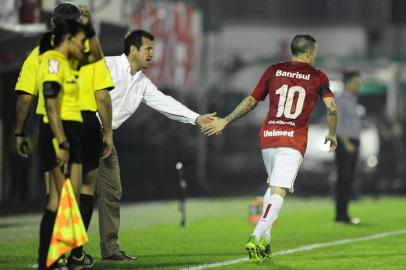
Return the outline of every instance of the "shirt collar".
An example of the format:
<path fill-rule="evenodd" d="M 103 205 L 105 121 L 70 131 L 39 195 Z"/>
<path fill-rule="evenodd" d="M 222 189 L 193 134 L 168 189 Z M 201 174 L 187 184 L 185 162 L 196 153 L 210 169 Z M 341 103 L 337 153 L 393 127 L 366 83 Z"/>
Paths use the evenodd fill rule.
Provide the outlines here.
<path fill-rule="evenodd" d="M 124 53 L 120 55 L 120 59 L 123 65 L 128 73 L 131 73 L 131 67 L 126 55 Z M 134 75 L 134 76 L 138 76 L 142 71 L 143 70 L 141 70 L 137 71 Z"/>
<path fill-rule="evenodd" d="M 123 52 L 120 56 L 120 59 L 123 65 L 128 72 L 130 72 L 131 71 L 131 67 L 129 62 L 128 61 L 127 57 Z"/>

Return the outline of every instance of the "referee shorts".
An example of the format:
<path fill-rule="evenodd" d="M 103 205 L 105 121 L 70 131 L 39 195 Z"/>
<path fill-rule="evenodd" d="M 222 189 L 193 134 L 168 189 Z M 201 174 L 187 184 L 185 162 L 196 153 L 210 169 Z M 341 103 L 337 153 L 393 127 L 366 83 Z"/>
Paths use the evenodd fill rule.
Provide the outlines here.
<path fill-rule="evenodd" d="M 98 117 L 96 116 L 96 112 L 88 111 L 82 111 L 83 125 L 82 129 L 81 138 L 83 148 L 83 158 L 82 163 L 83 173 L 85 174 L 99 167 L 99 162 L 101 154 L 103 149 L 103 145 L 101 127 Z"/>
<path fill-rule="evenodd" d="M 42 172 L 49 171 L 53 168 L 57 166 L 57 160 L 56 151 L 57 143 L 56 138 L 54 141 L 54 135 L 49 125 L 42 122 L 41 120 L 39 131 L 39 141 L 38 141 L 40 160 L 40 168 Z M 70 145 L 69 154 L 69 163 L 82 163 L 82 146 L 80 137 L 82 125 L 82 123 L 74 121 L 62 121 L 64 131 L 68 141 Z"/>

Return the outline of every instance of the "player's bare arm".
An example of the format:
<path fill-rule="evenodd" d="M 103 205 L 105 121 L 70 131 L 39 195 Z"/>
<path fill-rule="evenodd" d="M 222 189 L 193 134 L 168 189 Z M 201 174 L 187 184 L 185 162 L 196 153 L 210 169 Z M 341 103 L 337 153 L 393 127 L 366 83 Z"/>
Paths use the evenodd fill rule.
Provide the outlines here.
<path fill-rule="evenodd" d="M 46 107 L 46 111 L 49 121 L 49 125 L 55 137 L 60 145 L 67 142 L 67 138 L 64 131 L 61 119 L 59 115 L 59 104 L 57 96 L 49 98 L 46 98 L 45 102 Z M 58 166 L 64 166 L 64 172 L 68 171 L 67 170 L 67 166 L 69 159 L 69 150 L 64 148 L 60 148 L 57 159 L 58 159 Z"/>
<path fill-rule="evenodd" d="M 327 98 L 323 98 L 323 101 L 327 110 L 327 120 L 329 132 L 325 138 L 325 143 L 330 142 L 330 148 L 329 152 L 334 152 L 337 146 L 336 130 L 338 119 L 337 108 L 335 100 L 333 97 L 325 97 Z"/>
<path fill-rule="evenodd" d="M 113 143 L 112 117 L 112 109 L 111 98 L 108 90 L 104 89 L 105 90 L 100 90 L 95 92 L 95 97 L 97 105 L 97 109 L 102 123 L 103 129 L 103 140 L 104 148 L 101 157 L 103 159 L 107 157 L 111 154 Z"/>
<path fill-rule="evenodd" d="M 255 108 L 258 102 L 258 101 L 251 96 L 248 96 L 228 115 L 224 118 L 220 118 L 213 120 L 213 122 L 209 124 L 202 128 L 202 132 L 207 135 L 210 136 L 216 134 L 216 135 L 220 134 L 225 127 L 229 124 L 237 120 Z"/>
<path fill-rule="evenodd" d="M 19 93 L 16 104 L 16 128 L 15 132 L 16 140 L 16 146 L 18 154 L 22 157 L 27 158 L 29 154 L 30 150 L 29 144 L 29 140 L 24 131 L 25 126 L 28 115 L 32 104 L 34 99 L 34 95 L 23 93 Z"/>

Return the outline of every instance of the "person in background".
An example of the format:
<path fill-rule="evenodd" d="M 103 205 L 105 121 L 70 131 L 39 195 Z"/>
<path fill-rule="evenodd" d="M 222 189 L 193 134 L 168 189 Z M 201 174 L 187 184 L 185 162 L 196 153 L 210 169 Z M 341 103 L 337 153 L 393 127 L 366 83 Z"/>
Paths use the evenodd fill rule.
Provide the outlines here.
<path fill-rule="evenodd" d="M 339 118 L 337 132 L 337 137 L 338 145 L 335 154 L 335 160 L 337 167 L 337 175 L 335 201 L 335 210 L 336 214 L 335 221 L 346 224 L 351 224 L 355 225 L 360 223 L 359 219 L 350 217 L 348 208 L 351 199 L 352 187 L 354 182 L 360 143 L 361 123 L 361 118 L 357 110 L 358 104 L 358 93 L 361 83 L 359 71 L 344 71 L 343 76 L 344 90 L 341 95 L 337 97 L 337 106 L 339 113 Z"/>

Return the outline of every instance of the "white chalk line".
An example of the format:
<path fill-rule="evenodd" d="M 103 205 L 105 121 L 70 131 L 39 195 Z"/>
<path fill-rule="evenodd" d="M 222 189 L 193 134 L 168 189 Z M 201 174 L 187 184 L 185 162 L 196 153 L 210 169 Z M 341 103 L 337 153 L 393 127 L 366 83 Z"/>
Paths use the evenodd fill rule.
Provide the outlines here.
<path fill-rule="evenodd" d="M 305 251 L 307 251 L 319 248 L 340 245 L 355 242 L 365 241 L 387 237 L 399 235 L 406 234 L 406 229 L 401 230 L 385 232 L 376 234 L 373 234 L 361 237 L 344 239 L 335 241 L 322 243 L 318 243 L 307 245 L 292 249 L 277 251 L 279 252 L 272 253 L 272 256 L 277 256 L 295 253 Z M 210 268 L 214 268 L 219 267 L 236 264 L 243 262 L 248 261 L 248 258 L 240 258 L 238 259 L 230 260 L 214 263 L 203 264 L 184 268 L 181 268 L 181 270 L 202 270 Z"/>

